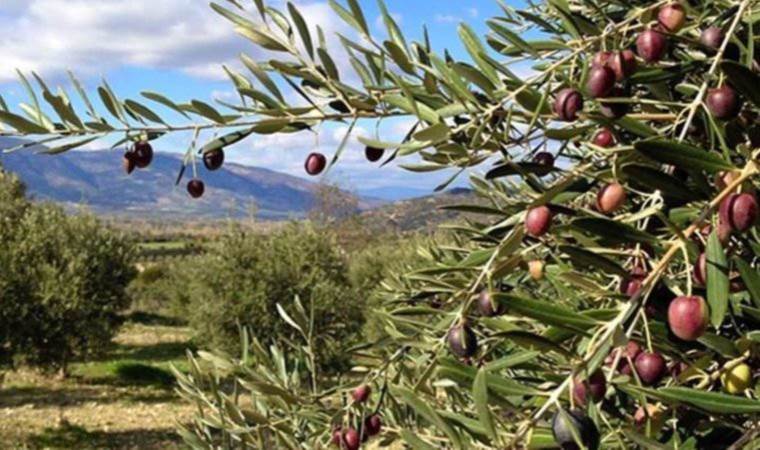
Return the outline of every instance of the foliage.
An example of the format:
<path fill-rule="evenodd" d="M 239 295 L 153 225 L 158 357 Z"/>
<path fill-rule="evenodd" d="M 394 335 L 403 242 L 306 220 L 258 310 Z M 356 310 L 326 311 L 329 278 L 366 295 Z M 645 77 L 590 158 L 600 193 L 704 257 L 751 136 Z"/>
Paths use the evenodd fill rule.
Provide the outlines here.
<path fill-rule="evenodd" d="M 317 187 L 314 196 L 316 202 L 309 213 L 309 219 L 321 226 L 327 227 L 333 225 L 337 222 L 344 222 L 348 219 L 356 216 L 359 209 L 358 201 L 357 197 L 341 189 L 339 186 L 325 183 L 320 183 Z"/>
<path fill-rule="evenodd" d="M 7 219 L 15 216 L 15 223 L 2 229 L 0 237 L 4 245 L 0 263 L 0 290 L 3 300 L 0 306 L 0 348 L 8 359 L 22 360 L 29 363 L 63 368 L 72 357 L 100 351 L 109 342 L 119 323 L 117 313 L 129 306 L 125 289 L 134 272 L 131 263 L 133 255 L 131 245 L 120 236 L 102 227 L 96 219 L 86 215 L 71 217 L 58 208 L 48 205 L 30 205 L 22 197 L 23 190 L 14 178 L 4 173 L 0 177 L 0 196 L 9 199 L 3 205 L 4 210 L 15 203 L 20 208 L 8 211 Z"/>
<path fill-rule="evenodd" d="M 364 145 L 387 150 L 409 170 L 420 173 L 455 168 L 457 173 L 493 162 L 484 178 L 472 177 L 472 186 L 483 201 L 451 208 L 482 216 L 453 228 L 453 241 L 426 250 L 430 265 L 394 282 L 381 310 L 383 338 L 351 349 L 363 381 L 375 387 L 371 402 L 387 424 L 381 443 L 402 442 L 415 448 L 503 448 L 552 446 L 550 412 L 564 424 L 570 407 L 576 422 L 599 430 L 603 448 L 707 448 L 751 441 L 760 408 L 756 388 L 737 394 L 721 391 L 720 375 L 745 362 L 757 368 L 760 281 L 757 275 L 759 243 L 757 231 L 758 118 L 757 1 L 751 0 L 667 4 L 663 1 L 606 2 L 547 0 L 518 11 L 502 4 L 502 14 L 486 22 L 491 31 L 484 42 L 464 23 L 458 31 L 469 58 L 465 61 L 434 51 L 427 33 L 420 42 L 409 42 L 381 0 L 379 4 L 387 36 L 375 38 L 357 0 L 329 3 L 357 35 L 340 37 L 361 86 L 351 85 L 327 47 L 321 28 L 313 34 L 294 4 L 282 12 L 256 0 L 251 12 L 235 1 L 211 7 L 230 21 L 238 32 L 277 59 L 259 62 L 243 55 L 243 62 L 256 84 L 246 75 L 228 70 L 242 101 L 225 114 L 200 101 L 180 105 L 150 93 L 146 97 L 182 113 L 203 116 L 211 123 L 187 125 L 187 129 L 236 128 L 231 134 L 207 143 L 200 151 L 210 152 L 255 134 L 299 132 L 327 122 L 351 123 L 406 115 L 416 123 L 400 143 L 361 138 Z M 308 344 L 287 360 L 254 344 L 240 361 L 207 354 L 201 355 L 255 400 L 250 408 L 239 407 L 237 392 L 221 385 L 220 374 L 197 366 L 182 388 L 204 411 L 185 439 L 199 447 L 215 441 L 227 446 L 325 447 L 337 422 L 358 424 L 356 406 L 338 407 L 345 385 L 322 389 L 308 349 L 314 347 L 306 327 L 283 317 Z M 82 123 L 63 99 L 41 88 L 61 119 L 59 128 L 31 107 L 30 120 L 6 111 L 0 118 L 20 133 L 62 138 L 117 131 L 154 138 L 181 127 L 165 128 L 161 118 L 134 101 L 120 102 L 105 84 L 99 91 L 107 109 L 124 125 L 116 127 L 92 112 L 94 122 Z M 600 369 L 607 386 L 598 402 L 576 400 L 577 387 Z M 614 347 L 633 343 L 665 357 L 622 361 L 636 368 L 626 372 Z M 705 296 L 710 315 L 698 300 L 689 317 L 664 311 L 675 296 Z M 279 87 L 288 85 L 307 103 L 289 105 Z M 554 433 L 568 446 L 595 433 L 568 433 Z M 706 253 L 706 274 L 698 276 L 700 251 Z M 530 261 L 542 261 L 544 270 L 525 271 Z M 263 315 L 275 321 L 273 302 Z M 686 342 L 674 334 L 676 327 L 683 336 L 698 336 Z M 344 140 L 332 161 L 338 161 L 346 146 Z"/>
<path fill-rule="evenodd" d="M 241 326 L 248 327 L 264 344 L 283 343 L 293 340 L 294 332 L 278 318 L 276 304 L 289 305 L 296 296 L 306 303 L 315 305 L 313 319 L 317 336 L 321 342 L 318 354 L 320 363 L 335 370 L 345 366 L 347 360 L 340 344 L 354 340 L 363 323 L 364 299 L 356 297 L 347 277 L 347 262 L 336 246 L 334 238 L 325 231 L 317 231 L 310 227 L 294 224 L 268 235 L 251 234 L 239 231 L 222 238 L 209 250 L 206 256 L 178 266 L 187 282 L 181 285 L 174 277 L 175 287 L 184 298 L 184 311 L 190 325 L 197 334 L 196 338 L 203 346 L 235 352 L 240 348 L 239 330 Z"/>

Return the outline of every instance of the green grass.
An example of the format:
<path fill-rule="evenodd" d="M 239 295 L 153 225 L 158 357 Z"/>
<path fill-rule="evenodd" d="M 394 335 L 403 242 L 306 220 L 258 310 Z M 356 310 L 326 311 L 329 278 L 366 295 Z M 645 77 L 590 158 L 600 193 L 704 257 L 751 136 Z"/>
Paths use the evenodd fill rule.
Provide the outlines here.
<path fill-rule="evenodd" d="M 180 448 L 173 434 L 161 431 L 142 430 L 138 439 L 131 433 L 111 433 L 99 430 L 90 431 L 80 426 L 66 424 L 59 427 L 49 427 L 28 439 L 32 448 L 53 449 L 97 449 L 120 448 L 143 448 L 147 446 L 151 448 L 171 449 Z M 139 447 L 134 445 L 139 441 Z"/>
<path fill-rule="evenodd" d="M 175 379 L 170 369 L 170 364 L 174 363 L 178 370 L 187 370 L 187 362 L 179 359 L 175 361 L 159 363 L 148 363 L 138 360 L 121 360 L 79 364 L 72 368 L 71 375 L 80 379 L 81 382 L 89 383 L 123 385 L 149 385 L 159 387 L 171 388 Z"/>
<path fill-rule="evenodd" d="M 0 421 L 0 448 L 61 449 L 179 449 L 181 440 L 175 431 L 177 421 L 187 424 L 195 409 L 180 399 L 174 391 L 175 378 L 171 370 L 172 365 L 183 371 L 187 371 L 186 350 L 190 347 L 189 340 L 190 332 L 185 326 L 173 325 L 177 320 L 151 314 L 136 314 L 129 317 L 110 347 L 96 360 L 71 363 L 69 370 L 69 378 L 61 379 L 44 373 L 28 370 L 9 372 L 0 394 L 0 410 L 6 413 Z"/>
<path fill-rule="evenodd" d="M 169 250 L 184 249 L 190 244 L 186 241 L 168 241 L 166 242 L 144 242 L 137 245 L 140 250 Z"/>
<path fill-rule="evenodd" d="M 90 361 L 74 363 L 70 366 L 70 374 L 82 382 L 93 384 L 136 385 L 148 385 L 171 388 L 175 380 L 171 370 L 172 366 L 183 372 L 188 370 L 186 351 L 193 347 L 185 340 L 175 336 L 182 328 L 170 325 L 155 325 L 156 322 L 163 323 L 167 321 L 157 320 L 151 315 L 151 320 L 146 323 L 129 322 L 124 327 L 131 339 L 125 342 L 115 342 L 112 348 L 100 359 Z"/>

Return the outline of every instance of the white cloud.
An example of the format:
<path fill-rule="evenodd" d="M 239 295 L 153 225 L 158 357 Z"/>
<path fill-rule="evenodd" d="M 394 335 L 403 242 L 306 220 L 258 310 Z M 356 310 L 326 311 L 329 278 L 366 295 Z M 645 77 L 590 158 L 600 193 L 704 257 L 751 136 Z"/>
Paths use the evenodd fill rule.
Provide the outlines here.
<path fill-rule="evenodd" d="M 450 24 L 462 22 L 464 20 L 463 16 L 452 14 L 437 13 L 434 17 L 434 21 L 438 23 L 446 24 Z M 465 9 L 465 14 L 469 17 L 473 19 L 479 17 L 479 9 L 470 7 Z"/>
<path fill-rule="evenodd" d="M 228 21 L 211 10 L 205 0 L 1 0 L 0 26 L 3 31 L 0 40 L 0 82 L 15 79 L 14 69 L 35 70 L 47 75 L 56 75 L 69 68 L 85 75 L 95 75 L 124 66 L 177 69 L 194 76 L 219 79 L 225 78 L 220 64 L 234 62 L 241 51 L 251 53 L 255 46 L 235 33 L 233 27 Z M 345 31 L 345 25 L 339 21 L 325 2 L 296 2 L 311 24 L 319 24 L 329 37 L 337 30 Z M 278 7 L 281 0 L 269 2 Z M 338 42 L 331 37 L 331 43 Z"/>
<path fill-rule="evenodd" d="M 435 22 L 442 23 L 455 23 L 460 21 L 461 19 L 460 18 L 450 14 L 436 14 L 434 18 Z"/>

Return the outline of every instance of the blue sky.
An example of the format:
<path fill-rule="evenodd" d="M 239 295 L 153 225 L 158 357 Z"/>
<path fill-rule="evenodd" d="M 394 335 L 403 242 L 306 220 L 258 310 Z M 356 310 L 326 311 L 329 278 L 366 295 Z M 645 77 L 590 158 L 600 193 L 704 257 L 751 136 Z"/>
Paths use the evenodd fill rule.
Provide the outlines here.
<path fill-rule="evenodd" d="M 262 55 L 235 33 L 226 21 L 211 11 L 204 0 L 1 0 L 0 6 L 0 93 L 12 106 L 24 100 L 23 91 L 15 80 L 14 69 L 35 70 L 53 84 L 60 84 L 71 91 L 64 76 L 66 70 L 73 70 L 90 89 L 104 76 L 121 97 L 137 98 L 141 90 L 159 91 L 180 102 L 193 98 L 233 100 L 232 91 L 221 69 L 222 64 L 237 65 L 236 58 L 241 51 L 255 57 Z M 461 55 L 462 49 L 457 37 L 457 24 L 464 20 L 482 35 L 486 32 L 485 20 L 501 11 L 495 0 L 447 1 L 419 0 L 387 0 L 387 5 L 409 39 L 420 39 L 423 25 L 428 25 L 435 49 L 448 48 Z M 284 136 L 256 136 L 228 151 L 229 160 L 268 168 L 304 177 L 302 166 L 305 155 L 316 148 L 329 155 L 333 154 L 345 127 L 324 127 L 319 140 L 319 148 L 312 133 Z M 361 146 L 355 141 L 346 151 L 344 160 L 328 176 L 351 189 L 362 190 L 398 186 L 431 189 L 447 177 L 445 173 L 421 176 L 393 167 L 377 168 L 364 161 Z M 319 24 L 329 33 L 350 31 L 330 9 L 325 0 L 297 0 L 297 4 L 311 25 Z M 359 0 L 375 34 L 382 36 L 384 32 L 375 0 Z M 156 147 L 162 151 L 185 151 L 190 136 L 176 135 L 159 141 Z M 398 139 L 408 125 L 405 121 L 383 123 L 381 133 L 386 140 Z M 371 124 L 361 124 L 366 133 L 375 132 Z M 269 0 L 269 4 L 280 6 L 282 0 Z"/>

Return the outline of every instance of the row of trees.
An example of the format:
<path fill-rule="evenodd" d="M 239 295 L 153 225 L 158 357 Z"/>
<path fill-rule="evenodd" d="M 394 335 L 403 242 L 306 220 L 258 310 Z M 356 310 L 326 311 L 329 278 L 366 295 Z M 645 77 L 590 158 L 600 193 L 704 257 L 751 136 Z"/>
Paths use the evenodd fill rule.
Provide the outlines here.
<path fill-rule="evenodd" d="M 130 306 L 126 288 L 136 272 L 132 264 L 134 253 L 132 244 L 119 235 L 103 227 L 94 217 L 88 215 L 68 216 L 58 207 L 45 204 L 33 204 L 25 196 L 24 186 L 15 176 L 0 169 L 0 240 L 3 244 L 0 256 L 0 364 L 25 363 L 64 370 L 72 358 L 86 356 L 101 351 L 107 347 L 120 322 L 118 313 Z"/>

